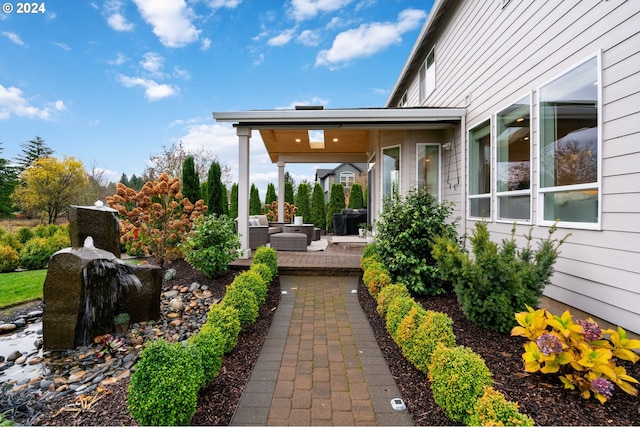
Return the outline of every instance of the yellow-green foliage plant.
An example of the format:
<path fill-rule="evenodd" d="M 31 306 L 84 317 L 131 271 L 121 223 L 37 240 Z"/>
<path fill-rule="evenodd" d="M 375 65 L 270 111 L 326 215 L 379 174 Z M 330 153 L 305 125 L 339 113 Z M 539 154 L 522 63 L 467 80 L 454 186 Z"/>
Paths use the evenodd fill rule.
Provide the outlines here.
<path fill-rule="evenodd" d="M 278 266 L 277 253 L 274 249 L 264 246 L 259 246 L 256 250 L 253 256 L 253 263 L 263 263 L 267 265 L 271 269 L 272 275 L 275 278 L 278 274 Z"/>
<path fill-rule="evenodd" d="M 368 289 L 370 294 L 375 298 L 383 287 L 391 283 L 391 278 L 387 269 L 381 262 L 374 261 L 369 264 L 367 269 L 363 272 L 363 282 Z"/>
<path fill-rule="evenodd" d="M 268 265 L 260 262 L 256 263 L 254 262 L 250 268 L 249 271 L 259 274 L 267 285 L 269 287 L 273 280 L 273 275 L 271 270 Z"/>
<path fill-rule="evenodd" d="M 406 340 L 402 348 L 403 355 L 417 368 L 424 373 L 428 374 L 431 357 L 438 345 L 442 345 L 446 347 L 454 347 L 456 344 L 455 337 L 452 326 L 454 322 L 447 314 L 428 310 L 415 331 L 410 338 Z"/>
<path fill-rule="evenodd" d="M 220 304 L 216 304 L 211 306 L 208 312 L 207 319 L 205 326 L 209 324 L 218 328 L 221 332 L 224 338 L 224 353 L 228 353 L 232 351 L 237 344 L 237 340 L 241 329 L 238 310 L 230 305 Z"/>
<path fill-rule="evenodd" d="M 418 303 L 410 297 L 398 297 L 391 302 L 388 308 L 386 316 L 386 328 L 390 335 L 394 340 L 398 329 L 404 317 L 415 307 L 420 307 Z"/>
<path fill-rule="evenodd" d="M 245 288 L 254 293 L 256 297 L 256 302 L 259 308 L 265 303 L 268 290 L 268 285 L 261 276 L 255 271 L 248 270 L 250 271 L 245 271 L 240 274 L 234 279 L 233 286 Z"/>
<path fill-rule="evenodd" d="M 192 336 L 188 341 L 199 354 L 204 373 L 202 386 L 208 385 L 216 376 L 222 364 L 222 359 L 226 342 L 224 335 L 219 327 L 210 323 L 205 323 L 198 333 Z"/>
<path fill-rule="evenodd" d="M 640 349 L 640 340 L 629 339 L 623 328 L 601 330 L 598 324 L 591 319 L 574 321 L 568 309 L 560 316 L 554 315 L 544 309 L 535 310 L 527 305 L 527 311 L 515 314 L 518 325 L 512 329 L 511 334 L 515 336 L 523 336 L 529 340 L 524 347 L 526 352 L 522 355 L 525 372 L 540 372 L 546 374 L 557 374 L 567 389 L 578 390 L 586 400 L 592 396 L 603 404 L 611 397 L 616 385 L 630 395 L 637 396 L 639 391 L 630 383 L 638 383 L 638 380 L 628 375 L 624 367 L 616 365 L 616 358 L 636 363 L 640 358 L 633 350 Z"/>
<path fill-rule="evenodd" d="M 377 302 L 377 312 L 381 317 L 386 318 L 386 313 L 389 305 L 395 298 L 400 297 L 410 297 L 409 292 L 405 285 L 401 284 L 391 284 L 382 289 L 378 295 Z"/>
<path fill-rule="evenodd" d="M 233 285 L 228 286 L 224 297 L 221 304 L 233 306 L 238 311 L 238 315 L 241 327 L 254 323 L 258 317 L 259 311 L 259 307 L 256 296 L 253 292 L 245 287 Z"/>
<path fill-rule="evenodd" d="M 470 417 L 476 402 L 483 394 L 485 386 L 492 386 L 492 376 L 483 359 L 469 348 L 461 346 L 451 348 L 440 345 L 433 353 L 428 375 L 435 402 L 444 410 L 448 418 L 455 422 L 461 422 L 469 426 Z"/>
<path fill-rule="evenodd" d="M 422 324 L 427 315 L 427 311 L 419 304 L 415 304 L 410 310 L 402 319 L 397 327 L 395 335 L 392 337 L 398 346 L 402 349 L 413 336 L 420 324 Z"/>
<path fill-rule="evenodd" d="M 491 387 L 485 387 L 483 395 L 477 400 L 472 413 L 469 419 L 469 425 L 476 426 L 533 426 L 535 421 L 528 416 L 519 412 L 518 404 L 515 402 L 510 402 L 506 400 L 503 394 L 495 390 Z"/>
<path fill-rule="evenodd" d="M 10 246 L 0 245 L 0 272 L 7 272 L 15 270 L 19 265 L 19 258 L 18 254 L 15 249 Z"/>

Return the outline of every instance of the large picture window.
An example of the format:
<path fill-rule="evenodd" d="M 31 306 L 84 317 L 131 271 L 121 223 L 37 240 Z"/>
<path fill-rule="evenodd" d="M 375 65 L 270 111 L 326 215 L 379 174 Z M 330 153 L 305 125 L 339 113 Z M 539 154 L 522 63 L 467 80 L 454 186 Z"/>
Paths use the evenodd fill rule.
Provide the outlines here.
<path fill-rule="evenodd" d="M 476 218 L 491 219 L 491 143 L 490 120 L 488 120 L 472 128 L 469 132 L 468 140 L 469 144 L 469 181 L 468 190 L 469 194 L 468 207 L 468 211 L 469 217 Z"/>
<path fill-rule="evenodd" d="M 440 144 L 417 144 L 417 168 L 417 184 L 419 188 L 424 189 L 435 197 L 440 200 Z"/>
<path fill-rule="evenodd" d="M 502 220 L 531 222 L 531 131 L 530 127 L 531 115 L 531 108 L 530 95 L 522 99 L 496 114 L 496 195 L 497 219 Z"/>
<path fill-rule="evenodd" d="M 400 146 L 396 146 L 394 147 L 384 148 L 382 151 L 382 165 L 383 169 L 382 180 L 382 194 L 383 198 L 392 194 L 397 194 L 399 189 L 400 181 Z"/>
<path fill-rule="evenodd" d="M 559 220 L 560 224 L 568 222 L 595 225 L 599 224 L 599 163 L 598 159 L 600 147 L 599 116 L 600 89 L 599 74 L 599 58 L 596 56 L 586 61 L 539 89 L 540 165 L 540 183 L 541 223 L 551 223 Z"/>

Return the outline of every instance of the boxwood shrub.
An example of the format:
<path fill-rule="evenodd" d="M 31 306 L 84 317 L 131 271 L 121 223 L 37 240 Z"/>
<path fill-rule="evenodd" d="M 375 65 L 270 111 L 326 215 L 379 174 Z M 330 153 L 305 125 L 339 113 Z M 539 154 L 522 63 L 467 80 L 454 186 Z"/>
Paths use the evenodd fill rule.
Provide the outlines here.
<path fill-rule="evenodd" d="M 248 270 L 241 273 L 234 279 L 233 286 L 246 289 L 253 293 L 256 297 L 256 302 L 259 308 L 265 303 L 268 290 L 268 285 L 256 271 L 252 271 Z"/>
<path fill-rule="evenodd" d="M 438 345 L 442 345 L 446 347 L 454 347 L 456 343 L 452 325 L 453 321 L 447 314 L 428 310 L 413 334 L 405 341 L 402 350 L 404 356 L 417 368 L 427 375 L 432 355 Z"/>
<path fill-rule="evenodd" d="M 395 337 L 398 328 L 402 320 L 410 311 L 410 310 L 419 305 L 410 297 L 401 297 L 395 298 L 388 306 L 386 317 L 386 328 L 392 338 Z"/>
<path fill-rule="evenodd" d="M 270 268 L 272 273 L 272 277 L 276 277 L 278 274 L 278 268 L 277 253 L 274 249 L 263 246 L 259 246 L 253 255 L 253 263 L 264 263 Z"/>
<path fill-rule="evenodd" d="M 477 400 L 472 413 L 469 419 L 469 425 L 480 426 L 533 426 L 535 421 L 526 415 L 519 412 L 517 403 L 507 401 L 502 393 L 495 390 L 491 387 L 485 387 L 483 395 Z"/>
<path fill-rule="evenodd" d="M 231 352 L 237 344 L 237 340 L 241 329 L 238 310 L 230 305 L 220 304 L 216 304 L 211 306 L 208 312 L 206 324 L 211 324 L 219 329 L 224 338 L 224 352 L 227 353 Z"/>
<path fill-rule="evenodd" d="M 405 285 L 401 284 L 390 284 L 381 290 L 378 295 L 377 302 L 377 311 L 382 317 L 386 318 L 386 314 L 389 306 L 394 299 L 400 297 L 410 297 L 409 292 Z"/>
<path fill-rule="evenodd" d="M 188 340 L 189 344 L 198 351 L 204 372 L 203 373 L 203 382 L 202 386 L 209 384 L 216 376 L 222 364 L 222 359 L 226 343 L 225 337 L 221 330 L 218 326 L 211 323 L 205 323 L 199 331 Z"/>
<path fill-rule="evenodd" d="M 233 306 L 238 312 L 238 316 L 241 327 L 254 323 L 258 316 L 259 312 L 259 308 L 256 296 L 253 292 L 245 287 L 240 287 L 233 285 L 228 286 L 224 297 L 221 304 Z"/>

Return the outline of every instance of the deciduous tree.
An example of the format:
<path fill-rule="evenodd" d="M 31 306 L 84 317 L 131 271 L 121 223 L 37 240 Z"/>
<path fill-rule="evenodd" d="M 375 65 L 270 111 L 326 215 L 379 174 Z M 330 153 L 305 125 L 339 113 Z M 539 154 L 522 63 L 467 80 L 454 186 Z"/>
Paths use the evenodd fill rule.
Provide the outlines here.
<path fill-rule="evenodd" d="M 79 203 L 82 193 L 87 187 L 88 182 L 87 175 L 81 162 L 72 157 L 65 157 L 62 162 L 52 157 L 44 157 L 36 160 L 20 174 L 20 184 L 15 188 L 12 198 L 15 204 L 26 211 L 45 212 L 48 217 L 48 223 L 53 224 L 58 215 L 64 212 L 71 204 Z"/>

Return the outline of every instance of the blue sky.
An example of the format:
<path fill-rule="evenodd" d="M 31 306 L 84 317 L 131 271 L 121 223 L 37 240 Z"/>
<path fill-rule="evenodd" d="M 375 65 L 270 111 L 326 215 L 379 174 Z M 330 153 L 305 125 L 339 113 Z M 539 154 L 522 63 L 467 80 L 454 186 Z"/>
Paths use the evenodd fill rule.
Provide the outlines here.
<path fill-rule="evenodd" d="M 141 175 L 150 156 L 180 141 L 188 151 L 208 150 L 231 168 L 233 181 L 237 180 L 237 138 L 232 127 L 214 122 L 211 112 L 290 108 L 299 105 L 323 105 L 327 108 L 383 107 L 432 6 L 433 0 L 168 0 L 44 0 L 44 13 L 17 14 L 18 1 L 8 0 L 14 11 L 0 13 L 0 139 L 5 150 L 1 155 L 9 160 L 20 153 L 20 145 L 40 135 L 58 158 L 70 155 L 82 161 L 87 169 L 98 167 L 116 182 L 123 173 Z M 252 136 L 251 181 L 261 189 L 261 199 L 268 182 L 277 183 L 277 167 L 270 163 L 258 132 Z M 329 165 L 287 165 L 296 182 L 313 179 L 315 170 Z"/>

